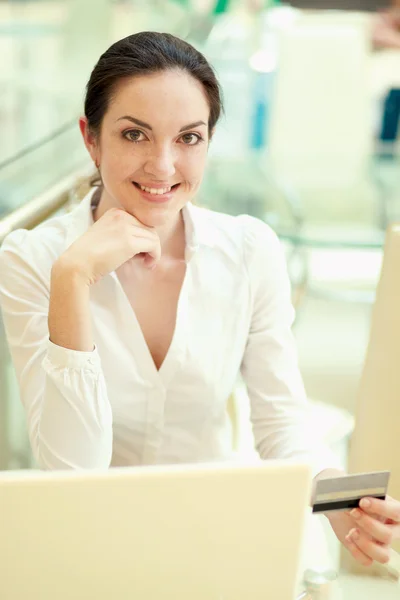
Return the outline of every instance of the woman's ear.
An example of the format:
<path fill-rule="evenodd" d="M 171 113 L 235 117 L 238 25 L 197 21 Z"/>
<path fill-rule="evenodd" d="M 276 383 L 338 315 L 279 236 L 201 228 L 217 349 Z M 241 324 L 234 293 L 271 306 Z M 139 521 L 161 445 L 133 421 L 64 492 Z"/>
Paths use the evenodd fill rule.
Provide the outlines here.
<path fill-rule="evenodd" d="M 79 127 L 86 147 L 91 157 L 97 168 L 99 167 L 100 160 L 98 143 L 95 135 L 91 132 L 89 127 L 87 117 L 83 116 L 79 118 Z"/>

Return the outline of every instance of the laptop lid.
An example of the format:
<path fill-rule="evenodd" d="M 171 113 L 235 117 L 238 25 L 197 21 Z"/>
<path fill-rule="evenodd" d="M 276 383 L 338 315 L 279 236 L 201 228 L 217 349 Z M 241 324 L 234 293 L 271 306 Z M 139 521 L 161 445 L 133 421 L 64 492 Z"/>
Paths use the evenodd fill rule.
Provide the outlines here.
<path fill-rule="evenodd" d="M 9 600 L 129 600 L 232 600 L 276 598 L 280 600 L 294 600 L 297 582 L 306 511 L 311 489 L 310 467 L 279 461 L 268 461 L 250 465 L 225 463 L 221 464 L 120 468 L 103 471 L 60 471 L 51 473 L 24 471 L 0 474 L 0 597 Z"/>

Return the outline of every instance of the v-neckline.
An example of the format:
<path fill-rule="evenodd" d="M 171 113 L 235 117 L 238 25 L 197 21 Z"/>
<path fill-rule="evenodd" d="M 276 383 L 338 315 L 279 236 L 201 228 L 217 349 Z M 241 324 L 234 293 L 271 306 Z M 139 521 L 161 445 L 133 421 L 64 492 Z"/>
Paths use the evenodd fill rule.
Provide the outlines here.
<path fill-rule="evenodd" d="M 165 385 L 169 382 L 180 365 L 183 359 L 185 352 L 184 334 L 186 327 L 188 312 L 188 291 L 190 275 L 189 264 L 186 264 L 186 269 L 178 299 L 175 323 L 172 339 L 163 361 L 158 370 L 146 340 L 142 329 L 134 309 L 130 301 L 116 272 L 109 273 L 116 286 L 123 305 L 123 316 L 126 326 L 125 330 L 129 336 L 132 326 L 136 335 L 132 336 L 134 341 L 132 349 L 133 353 L 143 369 L 143 373 L 152 380 Z"/>
<path fill-rule="evenodd" d="M 158 385 L 162 384 L 167 385 L 183 361 L 186 349 L 184 333 L 187 329 L 190 277 L 190 259 L 197 248 L 197 240 L 193 235 L 193 223 L 185 215 L 183 210 L 183 215 L 186 243 L 185 253 L 186 269 L 178 299 L 174 331 L 169 348 L 159 369 L 157 368 L 135 312 L 116 272 L 112 271 L 105 279 L 109 278 L 114 282 L 123 307 L 123 320 L 126 327 L 123 331 L 128 334 L 126 341 L 133 354 L 141 365 L 148 379 L 152 380 Z M 99 200 L 99 193 L 96 189 L 91 198 L 90 208 L 91 224 L 94 224 L 94 211 Z M 132 325 L 136 334 L 133 344 L 130 335 Z M 134 343 L 139 339 L 140 348 Z M 188 211 L 188 205 L 184 208 Z"/>

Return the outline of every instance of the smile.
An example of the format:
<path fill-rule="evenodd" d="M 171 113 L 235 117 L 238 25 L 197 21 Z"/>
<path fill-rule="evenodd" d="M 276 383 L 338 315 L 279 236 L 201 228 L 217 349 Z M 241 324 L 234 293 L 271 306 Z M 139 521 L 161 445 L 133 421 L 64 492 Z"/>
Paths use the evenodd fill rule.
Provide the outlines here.
<path fill-rule="evenodd" d="M 160 195 L 160 196 L 168 194 L 172 191 L 176 190 L 180 184 L 176 184 L 172 186 L 161 188 L 153 188 L 144 186 L 139 184 L 135 182 L 133 182 L 135 186 L 136 187 L 142 191 L 152 195 Z"/>
<path fill-rule="evenodd" d="M 160 204 L 169 202 L 173 198 L 174 194 L 179 188 L 181 184 L 179 183 L 172 186 L 168 186 L 161 188 L 155 188 L 144 186 L 136 182 L 132 182 L 143 198 L 148 202 L 155 204 Z"/>

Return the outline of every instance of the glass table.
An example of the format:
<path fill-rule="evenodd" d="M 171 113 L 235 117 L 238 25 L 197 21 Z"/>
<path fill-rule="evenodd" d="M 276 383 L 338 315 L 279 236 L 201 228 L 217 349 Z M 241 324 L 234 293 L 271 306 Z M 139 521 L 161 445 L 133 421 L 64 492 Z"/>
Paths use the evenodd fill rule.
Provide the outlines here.
<path fill-rule="evenodd" d="M 213 154 L 211 144 L 209 163 L 198 199 L 199 204 L 221 212 L 236 215 L 247 213 L 267 222 L 288 246 L 288 266 L 294 288 L 310 291 L 308 256 L 310 250 L 381 251 L 384 245 L 386 229 L 392 224 L 400 221 L 400 154 L 395 147 L 378 147 L 372 156 L 353 164 L 344 157 L 298 157 L 294 160 L 275 159 L 266 152 L 246 152 L 236 159 L 228 159 Z M 351 299 L 362 300 L 362 294 L 355 293 Z M 365 295 L 369 301 L 373 300 L 374 292 Z"/>
<path fill-rule="evenodd" d="M 304 575 L 298 585 L 298 600 L 310 600 L 314 597 L 318 600 L 374 600 L 378 598 L 382 600 L 394 600 L 400 598 L 400 556 L 393 551 L 393 557 L 388 567 L 376 564 L 368 569 L 351 565 L 351 570 L 347 568 L 348 561 L 346 559 L 347 554 L 345 550 L 341 561 L 342 549 L 325 517 L 308 513 L 306 523 L 305 537 L 303 546 L 301 564 L 301 571 Z M 319 580 L 329 581 L 329 572 L 337 578 L 330 583 L 330 595 L 324 596 L 321 588 L 321 596 L 309 596 L 304 593 L 305 587 L 304 580 L 311 582 L 318 580 L 318 574 L 327 574 Z M 343 564 L 342 569 L 339 564 Z"/>
<path fill-rule="evenodd" d="M 379 249 L 383 246 L 386 228 L 392 223 L 400 220 L 400 152 L 394 148 L 379 149 L 354 171 L 344 168 L 343 160 L 334 161 L 335 157 L 300 159 L 283 169 L 268 153 L 247 152 L 233 160 L 211 155 L 199 197 L 199 204 L 223 212 L 234 215 L 246 213 L 266 221 L 282 239 L 292 243 L 322 248 Z"/>
<path fill-rule="evenodd" d="M 378 600 L 398 600 L 400 593 L 400 587 L 398 583 L 385 580 L 370 576 L 361 576 L 346 574 L 342 573 L 339 577 L 326 600 Z M 308 595 L 306 591 L 300 594 L 296 600 L 315 600 L 312 596 Z M 325 596 L 314 596 L 318 600 L 325 600 Z"/>

